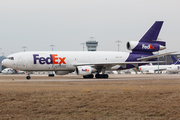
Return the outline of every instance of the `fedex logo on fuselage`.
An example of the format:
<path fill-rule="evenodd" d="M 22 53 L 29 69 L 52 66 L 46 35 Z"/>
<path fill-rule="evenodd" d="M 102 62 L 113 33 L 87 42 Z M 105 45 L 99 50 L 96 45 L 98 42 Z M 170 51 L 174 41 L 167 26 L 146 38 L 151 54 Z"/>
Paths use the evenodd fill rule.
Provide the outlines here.
<path fill-rule="evenodd" d="M 39 61 L 39 64 L 66 64 L 65 59 L 67 58 L 65 57 L 60 57 L 56 54 L 50 54 L 50 56 L 48 57 L 39 57 L 39 54 L 33 54 L 34 64 L 37 64 Z"/>
<path fill-rule="evenodd" d="M 86 69 L 82 69 L 82 71 L 84 71 L 88 72 L 90 70 Z"/>
<path fill-rule="evenodd" d="M 150 44 L 148 45 L 142 44 L 142 49 L 155 49 L 155 46 L 153 46 Z"/>
<path fill-rule="evenodd" d="M 178 70 L 180 69 L 180 66 L 177 66 Z"/>

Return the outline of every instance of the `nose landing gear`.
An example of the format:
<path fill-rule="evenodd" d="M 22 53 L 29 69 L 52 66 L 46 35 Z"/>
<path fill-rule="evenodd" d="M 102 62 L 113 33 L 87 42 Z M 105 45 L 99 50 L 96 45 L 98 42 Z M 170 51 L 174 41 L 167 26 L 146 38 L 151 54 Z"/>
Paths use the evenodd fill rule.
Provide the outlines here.
<path fill-rule="evenodd" d="M 26 73 L 29 75 L 25 78 L 28 80 L 30 80 L 31 79 L 30 74 L 27 70 Z"/>
<path fill-rule="evenodd" d="M 28 80 L 32 78 L 28 75 L 26 78 Z"/>

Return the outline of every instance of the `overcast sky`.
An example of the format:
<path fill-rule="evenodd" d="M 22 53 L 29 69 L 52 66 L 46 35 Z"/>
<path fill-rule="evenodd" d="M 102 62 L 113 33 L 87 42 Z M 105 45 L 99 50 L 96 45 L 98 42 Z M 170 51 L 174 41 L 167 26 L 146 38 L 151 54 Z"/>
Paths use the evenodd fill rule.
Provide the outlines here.
<path fill-rule="evenodd" d="M 46 51 L 51 50 L 50 44 L 56 45 L 55 46 L 54 50 L 59 51 L 82 51 L 83 47 L 81 43 L 88 41 L 91 36 L 95 37 L 95 40 L 99 42 L 98 47 L 98 51 L 117 51 L 118 49 L 116 41 L 119 40 L 123 42 L 120 45 L 120 51 L 124 51 L 127 52 L 126 45 L 127 41 L 136 41 L 140 39 L 155 21 L 165 21 L 158 37 L 167 42 L 167 51 L 179 51 L 180 35 L 180 0 L 0 0 L 0 49 L 1 47 L 0 54 L 8 55 L 12 53 L 23 51 L 23 46 L 27 47 L 26 51 Z"/>

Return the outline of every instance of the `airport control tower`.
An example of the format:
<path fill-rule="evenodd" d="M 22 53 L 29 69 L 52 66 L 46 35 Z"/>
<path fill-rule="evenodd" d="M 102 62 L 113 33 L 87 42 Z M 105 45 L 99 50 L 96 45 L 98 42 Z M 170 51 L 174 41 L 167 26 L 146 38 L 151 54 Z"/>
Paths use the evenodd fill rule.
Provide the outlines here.
<path fill-rule="evenodd" d="M 98 42 L 94 40 L 96 39 L 93 37 L 88 38 L 90 39 L 90 40 L 86 42 L 87 50 L 90 51 L 96 51 L 98 44 Z"/>

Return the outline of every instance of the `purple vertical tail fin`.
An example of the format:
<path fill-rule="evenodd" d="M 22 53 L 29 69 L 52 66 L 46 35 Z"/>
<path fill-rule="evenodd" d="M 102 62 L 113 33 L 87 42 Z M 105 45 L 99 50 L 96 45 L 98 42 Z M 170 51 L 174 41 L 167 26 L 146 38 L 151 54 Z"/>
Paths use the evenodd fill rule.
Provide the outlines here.
<path fill-rule="evenodd" d="M 173 63 L 174 65 L 177 61 L 177 59 L 172 55 L 171 54 L 172 61 L 173 59 Z"/>
<path fill-rule="evenodd" d="M 180 58 L 173 64 L 178 65 L 180 64 Z"/>
<path fill-rule="evenodd" d="M 156 21 L 152 26 L 145 34 L 140 40 L 139 42 L 148 42 L 157 40 L 159 33 L 163 24 L 163 21 Z"/>
<path fill-rule="evenodd" d="M 163 21 L 156 21 L 151 27 L 140 40 L 135 42 L 136 41 L 131 41 L 127 43 L 127 49 L 132 50 L 133 53 L 139 53 L 152 54 L 152 52 L 156 52 L 160 50 L 164 50 L 166 47 L 166 42 L 162 41 L 157 41 L 158 36 L 160 32 L 161 28 L 163 24 Z"/>
<path fill-rule="evenodd" d="M 176 64 L 180 64 L 180 59 L 177 60 L 173 55 L 171 55 L 172 61 L 173 59 L 173 64 L 178 65 Z"/>

